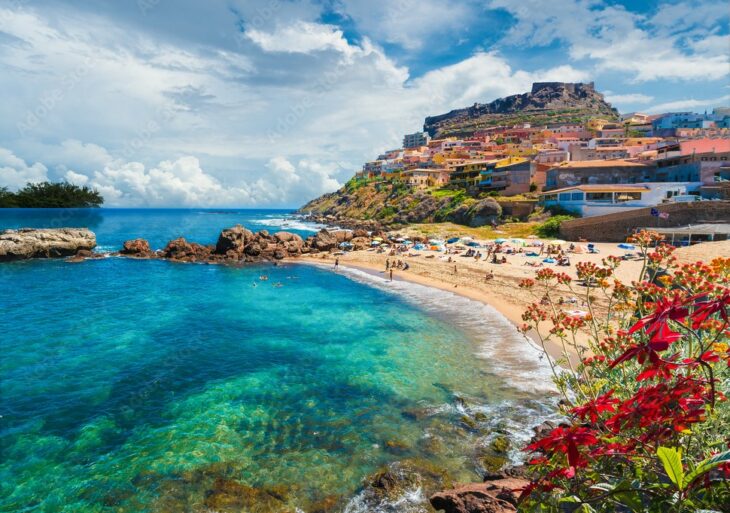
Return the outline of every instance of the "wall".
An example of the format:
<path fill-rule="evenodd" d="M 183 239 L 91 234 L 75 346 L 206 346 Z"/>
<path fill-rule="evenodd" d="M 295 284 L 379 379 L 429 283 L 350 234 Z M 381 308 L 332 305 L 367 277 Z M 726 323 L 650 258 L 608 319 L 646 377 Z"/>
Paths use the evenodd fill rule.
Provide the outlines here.
<path fill-rule="evenodd" d="M 623 242 L 636 228 L 657 226 L 662 227 L 673 227 L 710 222 L 730 222 L 730 201 L 705 201 L 692 203 L 670 203 L 654 207 L 660 212 L 666 212 L 670 214 L 669 219 L 660 219 L 651 215 L 651 208 L 646 208 L 588 218 L 583 218 L 565 222 L 561 225 L 560 232 L 561 239 L 576 241 L 581 238 L 598 242 Z"/>

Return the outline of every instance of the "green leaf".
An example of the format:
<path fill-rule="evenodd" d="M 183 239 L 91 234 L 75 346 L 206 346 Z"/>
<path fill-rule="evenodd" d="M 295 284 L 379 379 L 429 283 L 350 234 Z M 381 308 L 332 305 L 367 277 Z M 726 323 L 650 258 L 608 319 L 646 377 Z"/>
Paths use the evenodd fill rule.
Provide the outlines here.
<path fill-rule="evenodd" d="M 682 484 L 682 489 L 686 488 L 699 477 L 726 462 L 730 462 L 730 450 L 727 450 L 703 461 L 691 472 L 684 477 Z"/>
<path fill-rule="evenodd" d="M 657 451 L 657 454 L 662 463 L 669 478 L 679 490 L 683 490 L 684 484 L 684 472 L 682 464 L 681 448 L 660 447 Z"/>

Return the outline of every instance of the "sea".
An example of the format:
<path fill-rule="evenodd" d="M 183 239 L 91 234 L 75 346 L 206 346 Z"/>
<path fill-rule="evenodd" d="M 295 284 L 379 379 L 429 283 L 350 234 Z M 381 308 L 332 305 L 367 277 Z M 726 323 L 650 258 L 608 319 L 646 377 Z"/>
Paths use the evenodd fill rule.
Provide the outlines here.
<path fill-rule="evenodd" d="M 426 512 L 429 490 L 459 482 L 480 481 L 484 471 L 524 459 L 520 446 L 531 437 L 533 427 L 550 416 L 557 399 L 546 360 L 506 319 L 489 306 L 446 292 L 403 281 L 387 282 L 381 274 L 304 264 L 229 266 L 173 263 L 108 257 L 72 264 L 59 259 L 0 263 L 0 512 L 134 513 L 143 512 Z M 175 237 L 212 244 L 221 230 L 239 223 L 253 230 L 290 231 L 306 237 L 321 228 L 285 210 L 103 209 L 85 210 L 0 210 L 0 229 L 27 227 L 87 227 L 96 233 L 99 251 L 119 250 L 124 240 L 143 237 L 156 249 Z M 400 477 L 396 489 L 371 486 L 385 471 Z"/>

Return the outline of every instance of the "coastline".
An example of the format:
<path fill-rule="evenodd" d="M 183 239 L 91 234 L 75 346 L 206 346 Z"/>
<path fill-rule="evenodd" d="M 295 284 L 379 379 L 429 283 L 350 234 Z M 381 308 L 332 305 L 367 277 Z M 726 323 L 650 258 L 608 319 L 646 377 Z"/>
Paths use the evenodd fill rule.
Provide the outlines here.
<path fill-rule="evenodd" d="M 475 301 L 492 308 L 517 329 L 523 324 L 521 316 L 529 301 L 520 293 L 509 295 L 504 293 L 503 289 L 521 292 L 516 283 L 497 283 L 500 278 L 495 272 L 495 278 L 487 282 L 464 283 L 459 280 L 446 280 L 434 275 L 432 271 L 420 269 L 416 271 L 420 266 L 414 266 L 414 259 L 409 259 L 410 270 L 394 270 L 393 279 L 405 281 L 451 293 Z M 373 255 L 382 257 L 382 263 L 377 263 L 365 258 L 361 258 L 360 252 L 351 252 L 344 255 L 320 254 L 307 255 L 294 259 L 288 259 L 287 263 L 300 263 L 318 265 L 334 265 L 335 259 L 339 258 L 341 267 L 358 270 L 387 279 L 384 269 L 385 255 Z M 562 345 L 549 339 L 543 343 L 535 331 L 531 330 L 524 335 L 530 339 L 525 341 L 539 350 L 545 350 L 554 361 L 565 357 Z M 573 364 L 577 363 L 579 357 L 574 350 L 567 354 Z M 488 285 L 498 285 L 490 289 Z"/>

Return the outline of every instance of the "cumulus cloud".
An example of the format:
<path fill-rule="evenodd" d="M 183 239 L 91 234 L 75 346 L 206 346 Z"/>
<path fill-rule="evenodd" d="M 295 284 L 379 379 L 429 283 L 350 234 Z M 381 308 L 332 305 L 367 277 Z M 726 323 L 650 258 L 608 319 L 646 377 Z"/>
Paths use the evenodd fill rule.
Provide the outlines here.
<path fill-rule="evenodd" d="M 298 21 L 290 25 L 282 26 L 271 32 L 255 29 L 245 30 L 245 36 L 266 51 L 273 52 L 298 53 L 309 53 L 315 51 L 334 50 L 350 56 L 355 49 L 345 40 L 343 31 L 332 25 Z"/>
<path fill-rule="evenodd" d="M 724 49 L 719 41 L 703 44 L 708 32 L 721 26 L 728 17 L 728 10 L 717 2 L 685 2 L 674 4 L 663 4 L 653 18 L 632 12 L 620 5 L 599 0 L 555 0 L 547 4 L 540 0 L 491 0 L 490 7 L 507 10 L 516 20 L 505 42 L 517 45 L 547 46 L 557 40 L 567 42 L 571 56 L 575 59 L 588 59 L 595 62 L 598 70 L 627 73 L 636 83 L 664 78 L 676 80 L 716 80 L 730 75 L 730 57 L 725 44 Z"/>
<path fill-rule="evenodd" d="M 15 155 L 12 151 L 4 148 L 0 148 L 0 187 L 6 187 L 13 191 L 23 187 L 28 183 L 33 183 L 42 182 L 48 180 L 47 169 L 43 164 L 37 162 L 31 165 Z"/>
<path fill-rule="evenodd" d="M 705 99 L 690 99 L 680 100 L 658 104 L 647 109 L 647 112 L 653 112 L 662 113 L 660 112 L 684 111 L 696 109 L 709 108 L 721 105 L 727 105 L 730 101 L 730 95 L 725 95 L 717 98 Z"/>

